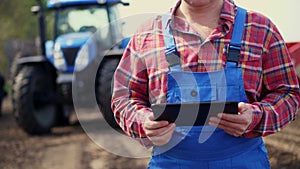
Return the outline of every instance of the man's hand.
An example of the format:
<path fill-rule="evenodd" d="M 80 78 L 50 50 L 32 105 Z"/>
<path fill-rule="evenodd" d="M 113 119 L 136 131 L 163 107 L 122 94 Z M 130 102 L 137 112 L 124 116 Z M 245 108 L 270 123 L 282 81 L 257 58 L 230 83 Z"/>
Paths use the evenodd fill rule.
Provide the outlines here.
<path fill-rule="evenodd" d="M 154 119 L 153 115 L 150 115 L 146 120 L 144 124 L 144 129 L 147 136 L 154 145 L 161 146 L 167 144 L 170 140 L 175 129 L 175 123 L 170 123 L 166 121 L 154 121 Z"/>
<path fill-rule="evenodd" d="M 240 102 L 238 105 L 239 112 L 238 115 L 229 114 L 221 113 L 216 117 L 211 117 L 209 123 L 209 125 L 215 126 L 222 129 L 227 133 L 236 137 L 238 137 L 245 133 L 245 132 L 249 126 L 252 122 L 253 111 L 250 104 L 245 104 L 247 103 Z"/>

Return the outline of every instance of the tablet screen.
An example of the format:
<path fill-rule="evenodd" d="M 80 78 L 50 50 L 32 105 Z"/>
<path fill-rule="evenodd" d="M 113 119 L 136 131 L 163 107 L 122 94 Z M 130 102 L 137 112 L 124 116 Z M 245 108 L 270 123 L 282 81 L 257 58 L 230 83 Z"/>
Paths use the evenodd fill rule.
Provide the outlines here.
<path fill-rule="evenodd" d="M 177 126 L 200 126 L 205 124 L 206 119 L 212 116 L 216 116 L 219 113 L 221 113 L 238 114 L 238 102 L 232 101 L 228 102 L 213 102 L 195 103 L 191 103 L 169 104 L 153 104 L 151 107 L 154 114 L 154 118 L 156 121 L 165 120 L 170 122 L 171 123 L 175 122 Z"/>

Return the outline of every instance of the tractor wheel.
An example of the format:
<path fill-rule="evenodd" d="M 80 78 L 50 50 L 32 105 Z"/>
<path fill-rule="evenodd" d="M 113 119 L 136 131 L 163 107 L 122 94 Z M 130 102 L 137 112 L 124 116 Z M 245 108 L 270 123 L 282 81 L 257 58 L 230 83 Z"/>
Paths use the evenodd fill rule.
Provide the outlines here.
<path fill-rule="evenodd" d="M 56 121 L 55 126 L 66 126 L 70 125 L 70 117 L 72 110 L 73 112 L 73 107 L 70 105 L 65 105 L 59 104 L 61 105 L 57 106 Z"/>
<path fill-rule="evenodd" d="M 22 55 L 17 55 L 13 60 L 10 71 L 11 82 L 11 86 L 15 86 L 16 77 L 22 68 L 22 66 L 17 63 L 17 61 L 21 56 Z M 14 116 L 17 122 L 18 125 L 19 123 L 18 114 L 16 114 L 17 110 L 16 112 L 15 106 L 13 106 L 13 110 Z M 15 102 L 14 97 L 11 97 L 12 104 L 15 105 Z M 14 89 L 12 87 L 12 93 L 14 93 Z"/>
<path fill-rule="evenodd" d="M 116 121 L 115 121 L 113 113 L 111 109 L 112 88 L 112 81 L 114 73 L 117 67 L 120 60 L 120 58 L 118 57 L 108 57 L 103 59 L 98 70 L 96 78 L 96 99 L 102 114 L 107 123 L 112 127 L 116 129 L 120 128 Z"/>
<path fill-rule="evenodd" d="M 13 105 L 15 110 L 15 115 L 17 122 L 21 128 L 25 131 L 30 134 L 37 135 L 49 133 L 51 129 L 55 122 L 57 108 L 55 98 L 55 78 L 51 72 L 47 69 L 41 65 L 25 65 L 18 73 L 14 80 L 13 89 L 13 94 L 12 96 L 14 101 Z"/>

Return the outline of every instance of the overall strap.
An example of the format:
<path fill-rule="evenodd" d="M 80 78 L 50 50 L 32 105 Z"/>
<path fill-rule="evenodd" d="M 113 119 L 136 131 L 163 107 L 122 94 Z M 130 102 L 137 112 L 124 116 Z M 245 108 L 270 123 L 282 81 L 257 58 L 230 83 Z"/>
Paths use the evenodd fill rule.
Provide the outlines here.
<path fill-rule="evenodd" d="M 233 31 L 231 41 L 227 51 L 227 60 L 226 67 L 232 67 L 232 66 L 236 67 L 239 65 L 239 61 L 241 48 L 241 43 L 243 35 L 244 29 L 244 25 L 246 18 L 247 11 L 244 9 L 240 7 L 238 7 L 237 12 L 235 19 Z M 169 67 L 171 71 L 182 71 L 180 65 L 180 57 L 177 50 L 171 28 L 168 24 L 168 21 L 170 17 L 170 13 L 165 13 L 167 14 L 162 15 L 162 29 L 164 38 L 164 42 L 166 47 L 166 53 L 165 51 L 166 58 L 169 64 Z"/>
<path fill-rule="evenodd" d="M 239 64 L 240 55 L 242 38 L 243 36 L 245 20 L 246 20 L 247 11 L 244 9 L 240 7 L 238 7 L 237 12 L 235 19 L 233 31 L 230 44 L 227 51 L 227 60 L 226 67 L 231 66 L 229 67 L 233 66 L 237 67 Z"/>
<path fill-rule="evenodd" d="M 168 24 L 168 21 L 170 17 L 170 15 L 171 14 L 167 13 L 163 15 L 162 16 L 162 30 L 164 38 L 164 41 L 166 48 L 165 52 L 166 58 L 169 64 L 170 71 L 181 71 L 180 61 L 180 57 L 177 51 L 174 39 L 171 28 L 170 27 Z"/>

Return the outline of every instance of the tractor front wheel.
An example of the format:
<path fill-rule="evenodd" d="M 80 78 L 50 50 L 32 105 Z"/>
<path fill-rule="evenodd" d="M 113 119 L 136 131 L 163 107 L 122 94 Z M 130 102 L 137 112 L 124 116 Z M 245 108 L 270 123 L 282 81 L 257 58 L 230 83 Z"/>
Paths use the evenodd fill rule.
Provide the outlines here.
<path fill-rule="evenodd" d="M 55 78 L 51 72 L 47 68 L 42 65 L 25 65 L 17 74 L 14 80 L 13 89 L 13 99 L 14 113 L 16 117 L 18 123 L 20 127 L 30 134 L 37 134 L 37 135 L 49 133 L 52 127 L 55 123 L 56 113 L 57 108 L 55 100 Z"/>

